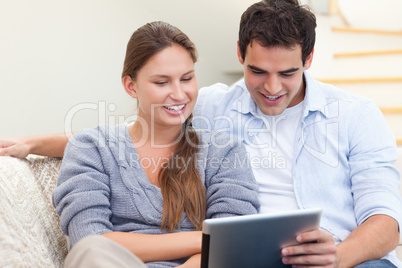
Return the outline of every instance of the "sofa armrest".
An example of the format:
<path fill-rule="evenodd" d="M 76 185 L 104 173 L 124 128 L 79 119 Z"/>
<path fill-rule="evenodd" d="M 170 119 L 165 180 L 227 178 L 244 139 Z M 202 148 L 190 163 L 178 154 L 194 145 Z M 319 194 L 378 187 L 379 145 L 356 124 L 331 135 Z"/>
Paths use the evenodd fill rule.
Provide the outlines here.
<path fill-rule="evenodd" d="M 20 159 L 9 157 L 0 157 L 0 249 L 0 267 L 32 267 L 33 264 L 38 267 L 62 267 L 64 259 L 67 253 L 67 243 L 64 235 L 60 228 L 59 219 L 51 202 L 51 194 L 56 184 L 57 172 L 60 165 L 60 160 L 48 158 L 40 158 L 30 157 L 26 159 Z"/>

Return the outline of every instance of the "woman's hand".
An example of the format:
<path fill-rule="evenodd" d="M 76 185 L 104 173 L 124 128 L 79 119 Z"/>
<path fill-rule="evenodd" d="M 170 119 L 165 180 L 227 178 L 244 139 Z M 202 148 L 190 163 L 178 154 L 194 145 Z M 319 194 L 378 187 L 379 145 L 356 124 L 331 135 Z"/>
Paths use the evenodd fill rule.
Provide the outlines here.
<path fill-rule="evenodd" d="M 305 267 L 309 266 L 320 267 L 336 267 L 337 261 L 337 249 L 334 243 L 333 237 L 330 233 L 320 230 L 317 230 L 309 232 L 303 233 L 297 236 L 297 241 L 302 244 L 294 246 L 286 247 L 282 249 L 282 260 L 284 264 L 290 264 L 294 267 Z"/>
<path fill-rule="evenodd" d="M 1 138 L 0 141 L 0 156 L 11 156 L 19 158 L 23 158 L 27 157 L 30 152 L 31 148 L 30 146 L 29 139 L 25 138 Z"/>

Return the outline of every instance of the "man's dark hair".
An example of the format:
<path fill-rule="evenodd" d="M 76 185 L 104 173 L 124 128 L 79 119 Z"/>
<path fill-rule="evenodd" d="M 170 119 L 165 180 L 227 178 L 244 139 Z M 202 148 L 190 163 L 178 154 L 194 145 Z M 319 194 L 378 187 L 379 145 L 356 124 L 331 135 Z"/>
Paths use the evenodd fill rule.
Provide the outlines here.
<path fill-rule="evenodd" d="M 241 57 L 245 59 L 246 50 L 248 45 L 252 45 L 252 41 L 257 41 L 262 47 L 283 47 L 291 49 L 298 45 L 302 47 L 302 61 L 304 65 L 307 58 L 314 48 L 315 40 L 316 17 L 307 6 L 301 6 L 297 0 L 264 0 L 250 6 L 243 14 L 241 18 L 239 33 L 239 46 Z"/>

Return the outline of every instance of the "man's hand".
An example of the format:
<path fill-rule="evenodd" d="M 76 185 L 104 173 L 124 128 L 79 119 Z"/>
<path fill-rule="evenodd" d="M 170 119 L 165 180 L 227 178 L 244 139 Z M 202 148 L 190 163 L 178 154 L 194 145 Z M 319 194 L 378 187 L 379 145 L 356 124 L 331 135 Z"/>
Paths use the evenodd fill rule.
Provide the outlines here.
<path fill-rule="evenodd" d="M 290 264 L 296 267 L 308 267 L 312 266 L 317 267 L 336 267 L 337 261 L 337 249 L 334 243 L 333 237 L 330 233 L 320 230 L 317 230 L 309 232 L 303 233 L 297 236 L 297 240 L 300 244 L 295 246 L 291 246 L 283 248 L 281 253 L 283 257 L 282 260 L 284 264 Z"/>
<path fill-rule="evenodd" d="M 11 156 L 19 158 L 23 158 L 27 157 L 30 152 L 30 147 L 26 139 L 24 138 L 3 138 L 1 139 L 0 140 L 0 156 Z"/>
<path fill-rule="evenodd" d="M 0 156 L 11 156 L 19 158 L 24 158 L 28 156 L 28 154 L 33 154 L 51 157 L 63 157 L 65 148 L 67 144 L 69 139 L 72 137 L 73 133 L 59 133 L 61 134 L 42 135 L 32 136 L 13 138 L 0 138 Z"/>

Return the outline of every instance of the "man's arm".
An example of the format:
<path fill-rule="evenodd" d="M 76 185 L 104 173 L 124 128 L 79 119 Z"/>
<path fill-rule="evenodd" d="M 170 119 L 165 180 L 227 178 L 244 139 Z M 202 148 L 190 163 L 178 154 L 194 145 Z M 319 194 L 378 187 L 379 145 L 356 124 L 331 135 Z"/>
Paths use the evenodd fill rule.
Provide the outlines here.
<path fill-rule="evenodd" d="M 60 134 L 44 135 L 24 137 L 14 138 L 0 138 L 0 156 L 11 156 L 19 158 L 25 158 L 30 154 L 34 154 L 52 157 L 63 157 L 64 153 L 64 150 L 69 139 L 74 133 L 64 133 Z"/>
<path fill-rule="evenodd" d="M 369 218 L 354 230 L 350 234 L 346 239 L 337 246 L 338 256 L 338 267 L 353 267 L 365 261 L 373 259 L 380 259 L 388 253 L 396 248 L 399 242 L 399 230 L 397 221 L 389 216 L 383 215 L 374 215 Z M 354 250 L 359 247 L 358 251 Z"/>
<path fill-rule="evenodd" d="M 349 126 L 349 145 L 348 162 L 350 169 L 351 192 L 354 200 L 354 210 L 358 226 L 338 245 L 339 257 L 339 262 L 342 267 L 350 267 L 368 260 L 375 260 L 383 257 L 397 246 L 399 239 L 399 225 L 402 221 L 401 214 L 402 208 L 400 194 L 398 190 L 400 178 L 399 173 L 394 164 L 397 157 L 395 138 L 387 125 L 381 112 L 373 102 L 366 102 L 356 106 L 356 112 L 350 115 L 351 119 Z"/>
<path fill-rule="evenodd" d="M 354 207 L 355 214 L 358 225 L 343 242 L 339 243 L 336 248 L 337 267 L 352 267 L 365 261 L 379 259 L 397 247 L 399 239 L 399 228 L 401 205 L 398 189 L 399 181 L 399 174 L 393 164 L 396 158 L 395 140 L 385 121 L 381 112 L 373 103 L 361 103 L 356 109 L 358 112 L 351 114 L 349 133 L 349 144 L 350 152 L 348 156 L 352 188 L 351 192 L 355 200 Z M 326 241 L 318 237 L 319 239 L 312 237 L 305 242 L 317 240 L 317 244 L 307 244 L 291 248 L 289 255 L 296 255 L 300 254 L 304 256 L 289 258 L 293 263 L 317 263 L 322 255 L 327 255 L 322 241 Z"/>

